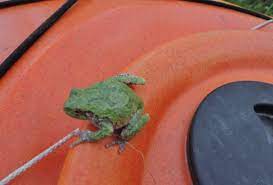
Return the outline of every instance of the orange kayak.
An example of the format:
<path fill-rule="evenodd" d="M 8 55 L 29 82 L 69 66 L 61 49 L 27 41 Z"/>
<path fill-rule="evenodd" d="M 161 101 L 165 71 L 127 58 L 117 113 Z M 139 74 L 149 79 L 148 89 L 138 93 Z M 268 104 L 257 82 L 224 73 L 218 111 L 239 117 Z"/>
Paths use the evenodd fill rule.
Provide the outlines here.
<path fill-rule="evenodd" d="M 122 155 L 118 155 L 115 148 L 106 150 L 103 145 L 112 139 L 110 138 L 97 143 L 80 145 L 70 150 L 68 145 L 55 152 L 14 180 L 11 184 L 30 185 L 38 184 L 43 185 L 55 184 L 62 185 L 98 185 L 153 184 L 153 177 L 157 184 L 167 184 L 188 185 L 192 184 L 186 151 L 187 136 L 192 117 L 202 99 L 214 89 L 226 83 L 241 80 L 252 80 L 273 83 L 273 43 L 273 24 L 253 32 L 251 28 L 265 21 L 264 18 L 230 9 L 197 2 L 168 0 L 110 0 L 106 1 L 96 0 L 78 1 L 72 6 L 43 34 L 5 72 L 0 81 L 1 90 L 0 95 L 0 148 L 0 179 L 4 177 L 74 129 L 86 127 L 87 122 L 70 118 L 63 111 L 63 105 L 72 87 L 86 87 L 91 84 L 122 72 L 127 72 L 144 77 L 148 81 L 145 86 L 135 87 L 135 91 L 145 102 L 145 112 L 150 113 L 151 119 L 147 126 L 130 142 L 144 154 L 145 162 L 144 166 L 141 156 L 129 146 Z M 27 37 L 66 1 L 53 0 L 26 4 L 0 9 L 1 40 L 0 47 L 0 63 L 6 59 Z"/>

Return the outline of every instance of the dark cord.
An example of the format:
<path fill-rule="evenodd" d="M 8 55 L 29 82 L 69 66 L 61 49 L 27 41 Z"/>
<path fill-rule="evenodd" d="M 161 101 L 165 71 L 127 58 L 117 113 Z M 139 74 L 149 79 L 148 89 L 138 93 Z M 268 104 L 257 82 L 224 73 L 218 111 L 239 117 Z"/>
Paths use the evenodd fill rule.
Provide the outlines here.
<path fill-rule="evenodd" d="M 43 0 L 6 0 L 8 1 L 4 1 L 0 2 L 0 9 L 9 7 L 19 5 L 30 3 L 38 2 L 41 1 L 45 1 Z"/>
<path fill-rule="evenodd" d="M 68 0 L 55 12 L 45 21 L 33 32 L 10 54 L 0 65 L 0 78 L 11 68 L 13 64 L 15 64 L 18 59 L 33 45 L 38 38 L 42 35 L 59 19 L 73 4 L 77 2 L 77 0 Z"/>

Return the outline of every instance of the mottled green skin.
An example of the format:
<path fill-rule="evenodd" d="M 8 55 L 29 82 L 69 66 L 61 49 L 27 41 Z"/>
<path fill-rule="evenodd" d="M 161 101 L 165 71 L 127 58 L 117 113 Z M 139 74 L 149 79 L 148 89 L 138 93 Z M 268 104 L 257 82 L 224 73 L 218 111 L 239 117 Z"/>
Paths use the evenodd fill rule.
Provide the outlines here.
<path fill-rule="evenodd" d="M 88 88 L 82 89 L 72 89 L 69 97 L 64 106 L 64 111 L 72 117 L 79 119 L 87 119 L 99 129 L 96 131 L 81 131 L 79 134 L 79 140 L 78 140 L 72 144 L 73 146 L 85 142 L 94 142 L 114 134 L 118 128 L 119 139 L 111 143 L 108 147 L 116 144 L 120 144 L 120 151 L 124 150 L 125 143 L 143 128 L 149 120 L 149 114 L 143 114 L 143 102 L 128 85 L 134 84 L 137 85 L 144 85 L 145 81 L 143 78 L 128 74 L 121 74 L 104 81 L 95 84 Z"/>
<path fill-rule="evenodd" d="M 73 89 L 68 100 L 65 104 L 64 109 L 67 114 L 75 118 L 82 119 L 88 119 L 85 115 L 81 113 L 86 112 L 91 112 L 99 118 L 109 119 L 112 123 L 115 129 L 117 129 L 127 125 L 133 114 L 138 110 L 143 108 L 143 104 L 142 100 L 138 97 L 130 87 L 123 83 L 113 78 L 102 82 L 100 82 L 95 84 L 88 88 L 84 89 Z M 77 112 L 82 112 L 78 114 Z"/>

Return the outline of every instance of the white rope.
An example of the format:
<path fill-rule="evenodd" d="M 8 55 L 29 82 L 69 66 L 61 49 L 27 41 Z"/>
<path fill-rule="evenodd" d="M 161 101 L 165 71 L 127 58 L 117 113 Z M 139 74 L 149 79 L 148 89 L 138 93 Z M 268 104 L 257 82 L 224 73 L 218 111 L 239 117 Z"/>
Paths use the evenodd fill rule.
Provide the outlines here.
<path fill-rule="evenodd" d="M 53 152 L 56 149 L 62 145 L 70 139 L 75 136 L 77 136 L 80 130 L 79 128 L 73 131 L 57 142 L 45 150 L 23 165 L 11 173 L 3 179 L 0 181 L 0 185 L 5 185 L 7 184 L 16 177 L 38 162 L 49 154 Z"/>
<path fill-rule="evenodd" d="M 268 24 L 273 23 L 273 19 L 269 19 L 271 20 L 268 20 L 255 26 L 250 29 L 252 30 L 257 30 L 268 25 Z"/>

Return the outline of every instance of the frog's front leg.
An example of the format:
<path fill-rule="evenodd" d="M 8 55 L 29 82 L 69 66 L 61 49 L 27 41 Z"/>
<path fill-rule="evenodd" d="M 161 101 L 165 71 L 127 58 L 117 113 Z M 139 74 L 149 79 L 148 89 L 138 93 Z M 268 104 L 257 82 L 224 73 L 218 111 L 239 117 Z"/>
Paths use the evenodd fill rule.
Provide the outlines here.
<path fill-rule="evenodd" d="M 80 138 L 69 146 L 73 147 L 79 144 L 87 142 L 95 142 L 108 136 L 111 136 L 113 133 L 114 129 L 112 123 L 107 121 L 106 121 L 99 123 L 100 128 L 99 130 L 94 132 L 95 131 L 80 131 L 78 135 L 79 137 Z"/>
<path fill-rule="evenodd" d="M 119 80 L 117 81 L 119 81 L 128 85 L 132 85 L 130 84 L 137 85 L 144 85 L 145 83 L 145 79 L 131 74 L 125 73 L 121 74 L 120 74 L 112 78 Z"/>
<path fill-rule="evenodd" d="M 143 111 L 144 110 L 138 110 L 134 115 L 127 126 L 123 129 L 118 140 L 113 141 L 113 142 L 106 145 L 107 149 L 108 148 L 114 145 L 119 145 L 119 153 L 123 152 L 125 148 L 126 142 L 136 135 L 146 124 L 149 120 L 149 116 L 148 114 L 142 115 Z"/>

